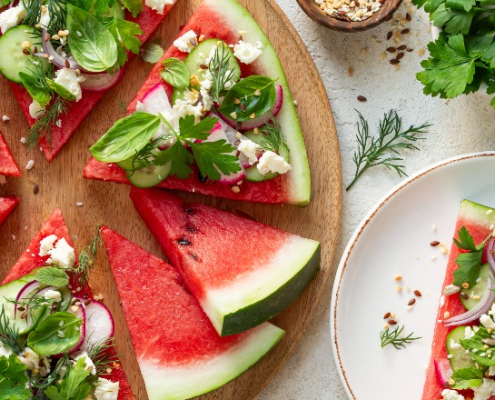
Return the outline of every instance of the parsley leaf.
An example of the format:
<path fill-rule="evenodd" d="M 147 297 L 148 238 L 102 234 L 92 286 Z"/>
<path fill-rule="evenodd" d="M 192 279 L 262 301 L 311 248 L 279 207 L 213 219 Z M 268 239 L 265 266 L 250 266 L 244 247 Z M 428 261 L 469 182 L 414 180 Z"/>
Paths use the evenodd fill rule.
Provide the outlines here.
<path fill-rule="evenodd" d="M 237 172 L 240 170 L 239 160 L 235 155 L 231 154 L 234 149 L 231 145 L 224 140 L 221 140 L 213 142 L 203 142 L 199 144 L 192 143 L 190 144 L 193 154 L 202 176 L 207 176 L 212 180 L 220 180 L 221 176 L 219 172 L 220 171 L 225 175 Z"/>
<path fill-rule="evenodd" d="M 114 18 L 110 27 L 110 30 L 114 30 L 118 31 L 119 36 L 123 45 L 126 49 L 131 51 L 135 54 L 138 54 L 142 43 L 137 37 L 143 33 L 140 27 L 135 23 L 118 18 Z"/>
<path fill-rule="evenodd" d="M 83 400 L 87 398 L 92 388 L 91 383 L 86 380 L 90 376 L 90 371 L 86 369 L 84 356 L 83 358 L 78 359 L 76 364 L 72 366 L 66 379 L 64 379 L 60 385 L 50 387 L 43 392 L 50 400 Z"/>
<path fill-rule="evenodd" d="M 208 117 L 205 118 L 196 124 L 195 121 L 195 116 L 189 115 L 179 119 L 179 123 L 180 135 L 183 138 L 203 140 L 207 139 L 211 131 L 214 127 L 218 120 L 216 118 Z"/>
<path fill-rule="evenodd" d="M 456 10 L 451 8 L 447 8 L 445 4 L 441 4 L 431 15 L 435 26 L 442 26 L 447 33 L 454 34 L 463 33 L 461 34 L 466 34 L 469 32 L 475 14 L 474 10 L 467 12 L 463 10 Z M 470 8 L 467 5 L 466 8 Z"/>
<path fill-rule="evenodd" d="M 181 179 L 186 179 L 192 173 L 192 169 L 189 167 L 194 163 L 194 159 L 190 152 L 181 144 L 179 139 L 175 144 L 166 150 L 160 153 L 156 158 L 154 164 L 160 165 L 164 165 L 169 162 L 172 161 L 172 166 L 169 174 L 174 175 Z"/>
<path fill-rule="evenodd" d="M 464 250 L 474 251 L 478 250 L 476 245 L 475 244 L 474 239 L 468 231 L 466 227 L 462 226 L 460 230 L 458 232 L 459 240 L 455 239 L 454 237 L 454 241 L 457 247 Z"/>
<path fill-rule="evenodd" d="M 143 9 L 143 2 L 140 0 L 121 0 L 122 4 L 130 11 L 133 16 L 133 17 L 137 17 L 141 12 Z"/>
<path fill-rule="evenodd" d="M 3 356 L 0 359 L 0 399 L 11 400 L 28 400 L 32 398 L 32 394 L 31 391 L 25 388 L 28 381 L 28 378 L 24 371 L 28 368 L 22 364 L 17 356 L 12 354 L 7 358 Z"/>
<path fill-rule="evenodd" d="M 424 93 L 435 96 L 439 94 L 443 97 L 449 98 L 453 98 L 463 93 L 468 85 L 472 82 L 475 72 L 475 64 L 476 58 L 471 57 L 466 50 L 463 36 L 461 34 L 450 36 L 447 41 L 446 35 L 442 34 L 437 41 L 430 43 L 428 47 L 431 57 L 420 64 L 426 69 L 416 75 L 419 81 L 425 84 Z"/>

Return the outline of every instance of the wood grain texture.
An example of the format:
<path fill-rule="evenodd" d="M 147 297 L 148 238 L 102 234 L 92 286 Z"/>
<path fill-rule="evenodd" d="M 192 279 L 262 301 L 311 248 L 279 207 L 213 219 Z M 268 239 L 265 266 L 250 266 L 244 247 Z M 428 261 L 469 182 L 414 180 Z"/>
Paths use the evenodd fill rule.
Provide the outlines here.
<path fill-rule="evenodd" d="M 275 324 L 286 330 L 287 334 L 272 352 L 254 367 L 230 384 L 203 397 L 205 399 L 250 399 L 255 397 L 277 372 L 294 351 L 309 325 L 327 285 L 335 250 L 340 222 L 341 184 L 340 157 L 336 130 L 328 98 L 312 59 L 292 26 L 273 0 L 240 0 L 269 36 L 284 66 L 291 89 L 296 100 L 312 171 L 312 202 L 305 209 L 289 206 L 276 206 L 242 203 L 183 193 L 177 193 L 183 198 L 229 210 L 239 209 L 264 223 L 304 236 L 318 240 L 322 243 L 322 259 L 321 270 L 311 285 L 290 308 L 273 320 Z M 78 250 L 82 249 L 95 232 L 96 224 L 104 224 L 158 256 L 164 258 L 162 251 L 137 214 L 128 196 L 129 186 L 83 180 L 81 172 L 91 155 L 87 149 L 123 114 L 118 102 L 129 103 L 153 66 L 135 58 L 128 67 L 123 81 L 106 95 L 54 161 L 49 165 L 39 150 L 28 153 L 18 140 L 27 133 L 28 126 L 5 79 L 0 79 L 0 115 L 7 115 L 12 119 L 6 123 L 0 122 L 0 126 L 23 172 L 23 178 L 10 178 L 7 185 L 0 186 L 0 196 L 12 195 L 21 196 L 21 203 L 0 229 L 0 279 L 5 276 L 43 222 L 56 207 L 61 208 Z M 95 294 L 102 293 L 115 318 L 117 326 L 117 348 L 137 399 L 147 399 L 146 394 L 119 303 L 115 284 L 103 251 L 101 251 L 91 281 Z M 199 4 L 201 0 L 180 0 L 152 39 L 160 37 L 163 46 L 167 48 Z M 23 169 L 29 159 L 35 160 L 35 168 L 29 172 Z M 39 193 L 35 195 L 32 188 L 39 185 Z M 75 202 L 83 202 L 82 207 L 77 207 Z"/>

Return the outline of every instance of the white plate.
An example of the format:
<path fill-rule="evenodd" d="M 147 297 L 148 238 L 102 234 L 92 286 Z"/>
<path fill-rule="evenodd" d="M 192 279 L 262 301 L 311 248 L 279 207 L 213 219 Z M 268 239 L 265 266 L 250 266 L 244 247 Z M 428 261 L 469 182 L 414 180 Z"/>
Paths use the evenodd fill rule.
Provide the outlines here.
<path fill-rule="evenodd" d="M 331 312 L 331 327 L 333 351 L 343 384 L 349 397 L 360 400 L 380 400 L 387 399 L 416 400 L 421 399 L 426 371 L 430 356 L 434 325 L 448 256 L 441 254 L 439 247 L 433 247 L 429 245 L 434 239 L 447 244 L 449 251 L 460 201 L 465 198 L 495 207 L 495 151 L 467 155 L 450 159 L 434 165 L 411 177 L 394 189 L 377 204 L 361 223 L 348 244 L 340 263 L 333 288 Z M 386 312 L 394 312 L 407 333 L 413 332 L 422 338 L 398 351 L 390 345 L 381 349 L 379 333 L 386 321 L 382 318 Z M 411 311 L 407 310 L 408 302 L 414 297 L 413 290 L 419 290 L 423 296 L 417 300 Z M 393 279 L 398 273 L 404 277 L 398 282 Z M 402 293 L 395 290 L 398 283 L 403 287 Z"/>

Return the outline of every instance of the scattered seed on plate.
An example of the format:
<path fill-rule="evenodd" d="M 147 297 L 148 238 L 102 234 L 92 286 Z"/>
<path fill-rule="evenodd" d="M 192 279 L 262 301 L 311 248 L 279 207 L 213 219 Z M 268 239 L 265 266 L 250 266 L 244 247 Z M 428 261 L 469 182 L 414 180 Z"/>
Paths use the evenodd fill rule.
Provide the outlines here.
<path fill-rule="evenodd" d="M 417 297 L 422 297 L 422 293 L 418 290 L 414 290 L 413 294 L 414 293 Z"/>
<path fill-rule="evenodd" d="M 413 298 L 409 301 L 408 305 L 411 306 L 415 304 L 416 300 L 417 299 Z"/>
<path fill-rule="evenodd" d="M 383 319 L 387 319 L 392 315 L 390 314 L 392 313 L 389 312 L 385 313 L 385 314 L 383 318 Z"/>
<path fill-rule="evenodd" d="M 364 96 L 361 95 L 357 96 L 357 100 L 361 102 L 366 102 L 367 100 L 368 99 Z"/>

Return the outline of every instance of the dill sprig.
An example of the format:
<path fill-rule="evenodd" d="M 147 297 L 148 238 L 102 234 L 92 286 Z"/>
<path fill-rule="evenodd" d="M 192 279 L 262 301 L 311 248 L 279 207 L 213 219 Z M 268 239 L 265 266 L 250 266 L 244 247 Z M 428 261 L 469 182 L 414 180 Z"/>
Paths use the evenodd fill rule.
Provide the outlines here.
<path fill-rule="evenodd" d="M 67 376 L 71 366 L 69 355 L 68 353 L 65 353 L 57 362 L 55 366 L 48 376 L 44 378 L 41 378 L 40 375 L 35 374 L 31 375 L 30 383 L 33 388 L 37 389 L 34 395 L 33 400 L 46 400 L 47 398 L 44 393 L 45 388 L 46 389 L 56 382 L 63 379 Z M 62 368 L 64 369 L 62 374 Z"/>
<path fill-rule="evenodd" d="M 269 150 L 280 154 L 280 148 L 283 143 L 285 143 L 285 139 L 280 125 L 278 121 L 273 117 L 272 120 L 259 129 L 263 136 L 263 140 L 260 145 L 266 150 Z"/>
<path fill-rule="evenodd" d="M 358 112 L 359 116 L 357 140 L 358 144 L 358 149 L 353 156 L 353 160 L 356 166 L 356 170 L 354 178 L 351 183 L 347 186 L 346 190 L 349 190 L 366 170 L 375 166 L 382 165 L 397 172 L 400 177 L 407 176 L 403 165 L 397 163 L 404 160 L 400 157 L 400 150 L 404 149 L 411 150 L 419 150 L 419 148 L 412 143 L 425 138 L 416 135 L 427 133 L 426 128 L 430 127 L 431 123 L 425 123 L 417 127 L 411 126 L 402 132 L 402 119 L 395 110 L 390 110 L 379 123 L 379 127 L 378 136 L 370 136 L 368 123 L 364 118 L 362 114 Z M 392 153 L 391 157 L 386 155 L 387 152 Z"/>
<path fill-rule="evenodd" d="M 41 7 L 45 2 L 42 0 L 22 0 L 22 3 L 26 11 L 26 15 L 22 22 L 24 24 L 32 26 L 36 26 L 40 20 L 41 16 Z"/>
<path fill-rule="evenodd" d="M 52 306 L 55 301 L 54 299 L 48 299 L 43 296 L 37 295 L 30 296 L 32 297 L 25 298 L 20 301 L 16 301 L 15 299 L 10 299 L 6 298 L 6 301 L 12 304 L 23 307 L 27 308 L 28 306 L 30 312 L 47 306 Z"/>
<path fill-rule="evenodd" d="M 405 346 L 413 341 L 420 339 L 422 337 L 413 337 L 413 331 L 408 335 L 404 337 L 400 337 L 400 336 L 404 329 L 404 325 L 400 327 L 398 325 L 394 330 L 386 329 L 380 332 L 381 346 L 383 348 L 388 345 L 391 344 L 397 349 L 405 348 Z"/>
<path fill-rule="evenodd" d="M 232 79 L 234 71 L 233 68 L 229 68 L 231 55 L 230 51 L 224 46 L 217 46 L 213 56 L 210 60 L 208 67 L 208 69 L 213 77 L 212 82 L 211 96 L 214 101 L 218 103 L 219 99 L 221 93 L 225 88 L 226 83 Z"/>
<path fill-rule="evenodd" d="M 51 145 L 51 130 L 53 126 L 59 119 L 61 114 L 67 114 L 69 102 L 58 95 L 57 94 L 52 102 L 35 122 L 28 132 L 27 145 L 29 150 L 37 146 L 43 137 L 46 137 L 49 144 Z"/>
<path fill-rule="evenodd" d="M 101 238 L 100 231 L 100 226 L 98 226 L 96 233 L 90 244 L 81 251 L 78 259 L 78 263 L 74 267 L 74 271 L 79 280 L 79 286 L 81 287 L 85 285 L 89 280 L 89 276 L 93 267 L 94 262 L 94 258 L 96 257 L 99 246 L 103 243 Z"/>
<path fill-rule="evenodd" d="M 5 346 L 11 349 L 14 353 L 19 354 L 21 353 L 24 347 L 18 330 L 10 325 L 9 320 L 6 314 L 5 307 L 3 304 L 0 313 L 0 342 Z"/>
<path fill-rule="evenodd" d="M 117 357 L 115 353 L 110 351 L 113 346 L 115 337 L 110 337 L 110 338 L 102 340 L 98 342 L 91 345 L 87 351 L 89 357 L 93 362 L 95 366 L 97 376 L 101 374 L 107 374 L 106 370 L 111 367 L 113 362 L 117 361 Z"/>

